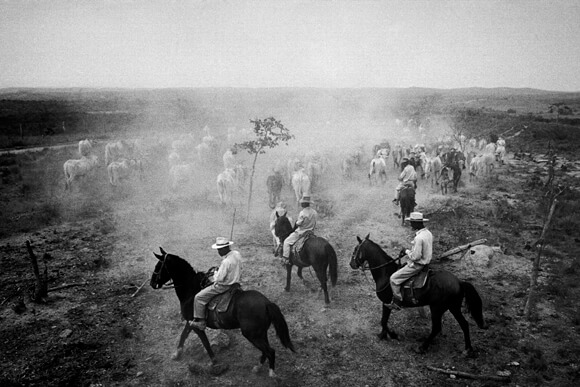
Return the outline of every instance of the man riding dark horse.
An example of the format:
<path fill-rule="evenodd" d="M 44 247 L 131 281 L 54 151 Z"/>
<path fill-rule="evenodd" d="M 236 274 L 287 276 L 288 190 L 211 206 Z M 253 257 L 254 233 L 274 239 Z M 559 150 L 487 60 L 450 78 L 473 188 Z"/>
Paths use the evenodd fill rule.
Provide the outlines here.
<path fill-rule="evenodd" d="M 409 260 L 407 264 L 391 275 L 390 279 L 390 283 L 393 293 L 391 304 L 385 305 L 389 308 L 398 310 L 401 309 L 402 300 L 402 296 L 400 288 L 405 281 L 422 271 L 430 262 L 432 257 L 432 251 L 433 237 L 430 231 L 425 228 L 424 224 L 428 219 L 423 218 L 423 214 L 419 212 L 411 212 L 409 219 L 412 227 L 416 232 L 413 242 L 413 246 L 411 250 L 406 249 L 405 256 Z"/>

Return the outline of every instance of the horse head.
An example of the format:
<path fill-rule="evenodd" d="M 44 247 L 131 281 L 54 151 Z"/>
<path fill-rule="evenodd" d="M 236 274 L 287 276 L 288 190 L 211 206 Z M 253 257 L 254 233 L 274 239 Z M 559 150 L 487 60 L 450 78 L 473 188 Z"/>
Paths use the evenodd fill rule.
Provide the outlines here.
<path fill-rule="evenodd" d="M 282 215 L 276 214 L 276 220 L 274 228 L 275 233 L 278 238 L 280 238 L 280 242 L 284 243 L 283 242 L 290 233 L 293 232 L 293 228 L 290 222 L 287 217 L 287 211 Z"/>
<path fill-rule="evenodd" d="M 352 269 L 357 269 L 363 266 L 366 259 L 365 252 L 363 249 L 363 245 L 366 241 L 370 241 L 369 236 L 370 238 L 370 232 L 363 241 L 358 235 L 357 238 L 358 244 L 355 248 L 351 257 L 350 265 Z"/>
<path fill-rule="evenodd" d="M 168 254 L 160 247 L 161 254 L 152 253 L 158 260 L 153 272 L 150 282 L 150 286 L 154 289 L 159 289 L 171 279 L 171 276 L 166 266 L 167 258 Z"/>

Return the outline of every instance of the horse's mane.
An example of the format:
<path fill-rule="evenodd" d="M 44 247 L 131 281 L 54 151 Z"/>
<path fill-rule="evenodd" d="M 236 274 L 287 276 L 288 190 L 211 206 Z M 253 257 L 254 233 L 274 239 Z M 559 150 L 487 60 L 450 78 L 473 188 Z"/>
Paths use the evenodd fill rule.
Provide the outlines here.
<path fill-rule="evenodd" d="M 367 238 L 366 241 L 369 242 L 373 249 L 374 250 L 381 256 L 389 261 L 393 260 L 393 258 L 383 249 L 375 242 L 370 239 Z"/>
<path fill-rule="evenodd" d="M 192 281 L 196 278 L 198 278 L 197 282 L 201 281 L 200 273 L 202 275 L 204 274 L 201 272 L 196 272 L 189 262 L 182 258 L 176 255 L 172 254 L 167 254 L 165 259 L 168 270 L 170 270 L 172 274 L 179 277 L 179 279 L 186 281 Z"/>

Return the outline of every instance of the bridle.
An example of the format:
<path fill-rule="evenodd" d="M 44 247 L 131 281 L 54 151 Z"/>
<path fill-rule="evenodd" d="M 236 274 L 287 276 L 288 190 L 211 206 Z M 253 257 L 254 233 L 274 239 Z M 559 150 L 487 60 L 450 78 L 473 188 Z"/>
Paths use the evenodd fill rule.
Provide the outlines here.
<path fill-rule="evenodd" d="M 153 275 L 155 275 L 157 280 L 159 277 L 159 276 L 163 270 L 164 269 L 167 258 L 168 253 L 163 253 L 163 257 L 162 264 L 158 272 L 154 270 Z M 168 285 L 171 285 L 171 282 L 173 281 L 169 281 Z M 160 285 L 163 286 L 163 285 L 164 284 Z"/>
<path fill-rule="evenodd" d="M 372 270 L 384 267 L 389 265 L 393 263 L 395 263 L 401 259 L 401 257 L 392 260 L 374 267 L 368 267 L 370 266 L 365 267 L 364 263 L 366 262 L 368 266 L 368 261 L 365 261 L 361 262 L 361 259 L 359 259 L 360 254 L 359 254 L 363 244 L 366 242 L 366 238 L 357 246 L 353 254 L 354 258 L 354 262 L 360 267 L 362 271 L 367 270 Z"/>

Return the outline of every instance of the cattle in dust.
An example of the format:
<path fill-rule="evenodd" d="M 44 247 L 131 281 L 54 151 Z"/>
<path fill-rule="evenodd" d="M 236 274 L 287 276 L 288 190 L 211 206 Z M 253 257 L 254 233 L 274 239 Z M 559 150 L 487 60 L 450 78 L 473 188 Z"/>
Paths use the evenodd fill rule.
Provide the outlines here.
<path fill-rule="evenodd" d="M 478 147 L 479 150 L 484 150 L 487 145 L 487 141 L 483 138 L 479 140 Z"/>
<path fill-rule="evenodd" d="M 178 155 L 181 163 L 186 164 L 192 161 L 196 158 L 196 147 L 195 136 L 191 133 L 182 135 L 179 139 L 172 141 L 171 146 L 170 154 L 174 154 Z"/>
<path fill-rule="evenodd" d="M 467 144 L 467 149 L 472 151 L 477 149 L 477 140 L 474 138 L 470 138 Z"/>
<path fill-rule="evenodd" d="M 235 171 L 232 169 L 226 169 L 218 175 L 216 181 L 218 194 L 221 204 L 226 205 L 231 205 L 233 202 L 233 198 L 236 187 Z"/>
<path fill-rule="evenodd" d="M 393 168 L 398 169 L 400 168 L 402 159 L 405 156 L 403 146 L 400 144 L 395 144 L 395 145 L 392 152 L 393 164 Z"/>
<path fill-rule="evenodd" d="M 501 137 L 500 136 L 496 142 L 497 146 L 501 146 L 505 147 L 506 145 L 506 140 Z"/>
<path fill-rule="evenodd" d="M 245 190 L 246 185 L 248 181 L 250 172 L 248 167 L 244 164 L 242 163 L 238 163 L 232 168 L 234 172 L 234 176 L 236 184 L 236 189 Z"/>
<path fill-rule="evenodd" d="M 107 170 L 109 182 L 112 186 L 118 186 L 120 183 L 129 179 L 136 174 L 142 180 L 142 166 L 141 161 L 132 159 L 123 159 L 119 161 L 113 161 L 107 166 Z"/>
<path fill-rule="evenodd" d="M 491 154 L 495 154 L 496 148 L 496 144 L 492 143 L 488 143 L 485 147 L 484 149 L 484 153 Z"/>
<path fill-rule="evenodd" d="M 353 158 L 351 156 L 347 156 L 342 160 L 341 165 L 341 170 L 342 176 L 346 179 L 351 179 L 353 176 L 353 171 L 355 166 L 355 162 Z"/>
<path fill-rule="evenodd" d="M 80 140 L 78 146 L 79 153 L 80 157 L 87 157 L 91 154 L 92 148 L 92 143 L 90 140 L 86 139 L 84 140 Z"/>
<path fill-rule="evenodd" d="M 430 158 L 426 157 L 425 168 L 425 178 L 431 181 L 431 185 L 433 188 L 433 183 L 438 186 L 442 168 L 442 162 L 439 156 L 430 157 Z"/>
<path fill-rule="evenodd" d="M 269 204 L 270 208 L 274 208 L 277 202 L 279 202 L 281 197 L 281 193 L 284 183 L 284 179 L 282 174 L 278 170 L 274 170 L 272 174 L 268 176 L 266 182 L 269 199 Z"/>
<path fill-rule="evenodd" d="M 496 161 L 497 161 L 501 164 L 504 164 L 505 160 L 506 152 L 505 146 L 501 145 L 498 145 L 495 151 Z"/>
<path fill-rule="evenodd" d="M 319 188 L 323 172 L 323 166 L 318 162 L 313 161 L 309 161 L 306 167 L 306 172 L 310 180 L 311 188 L 314 190 Z"/>
<path fill-rule="evenodd" d="M 287 183 L 292 186 L 292 178 L 295 173 L 296 172 L 300 169 L 303 168 L 303 164 L 299 157 L 292 157 L 287 161 L 286 174 Z"/>
<path fill-rule="evenodd" d="M 111 162 L 116 161 L 123 159 L 134 159 L 139 158 L 138 150 L 134 142 L 129 141 L 125 140 L 119 140 L 119 141 L 107 143 L 105 147 L 105 165 L 109 165 Z"/>
<path fill-rule="evenodd" d="M 227 168 L 233 169 L 236 164 L 235 155 L 234 157 L 235 151 L 236 150 L 231 148 L 226 150 L 222 157 L 223 161 L 224 169 L 229 169 Z"/>
<path fill-rule="evenodd" d="M 478 176 L 478 174 L 482 164 L 482 155 L 477 155 L 473 157 L 472 157 L 469 163 L 469 181 L 476 180 Z"/>
<path fill-rule="evenodd" d="M 65 189 L 69 190 L 72 186 L 73 181 L 78 180 L 82 178 L 90 176 L 96 168 L 98 163 L 98 158 L 94 155 L 87 157 L 83 157 L 80 159 L 71 159 L 66 161 L 63 165 L 64 174 L 65 178 Z"/>
<path fill-rule="evenodd" d="M 386 183 L 387 179 L 386 164 L 384 159 L 380 157 L 376 157 L 371 160 L 368 175 L 370 185 L 382 183 L 382 184 Z"/>
<path fill-rule="evenodd" d="M 484 153 L 480 158 L 478 165 L 478 174 L 485 176 L 490 176 L 495 166 L 494 164 L 495 160 L 495 155 L 492 153 Z"/>
<path fill-rule="evenodd" d="M 311 184 L 310 179 L 306 172 L 305 172 L 304 168 L 301 168 L 294 172 L 291 180 L 296 199 L 298 203 L 303 196 L 310 196 L 311 192 Z"/>

